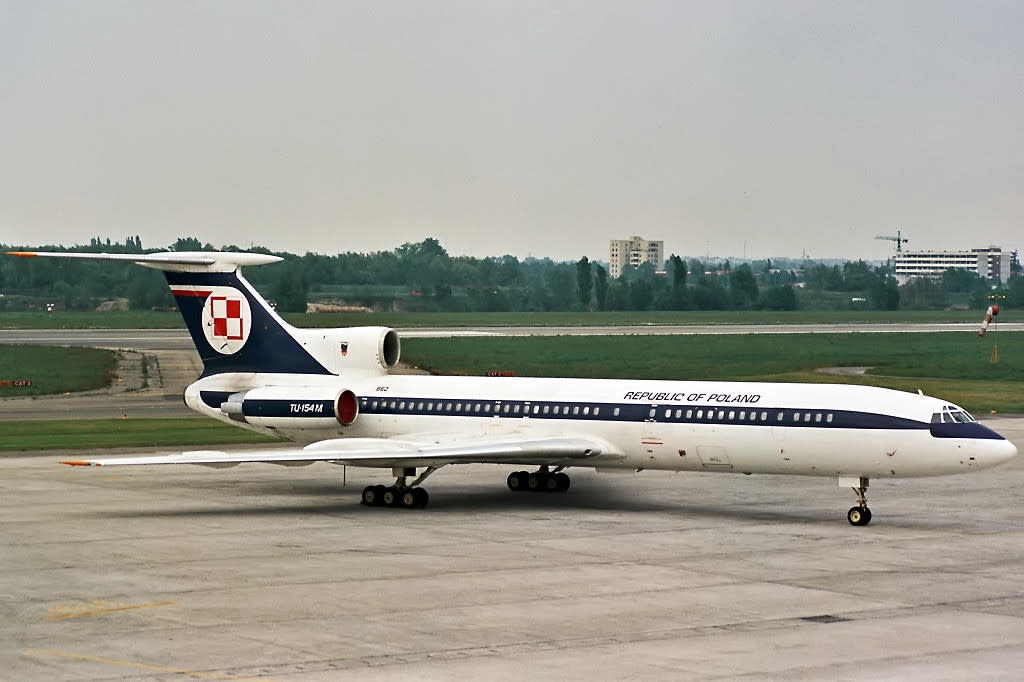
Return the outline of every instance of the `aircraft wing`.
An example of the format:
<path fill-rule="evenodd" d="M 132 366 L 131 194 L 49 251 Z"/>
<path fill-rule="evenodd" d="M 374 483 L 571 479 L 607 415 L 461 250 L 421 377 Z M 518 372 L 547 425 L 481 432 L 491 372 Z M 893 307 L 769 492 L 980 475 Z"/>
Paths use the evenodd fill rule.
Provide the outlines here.
<path fill-rule="evenodd" d="M 71 466 L 120 466 L 178 464 L 191 464 L 222 468 L 250 462 L 270 463 L 287 466 L 302 466 L 318 461 L 326 461 L 336 464 L 369 467 L 420 467 L 462 463 L 532 464 L 565 465 L 591 459 L 616 459 L 620 456 L 606 444 L 596 439 L 571 437 L 525 438 L 507 437 L 493 440 L 466 441 L 454 443 L 426 443 L 404 440 L 359 438 L 322 441 L 302 448 L 281 448 L 228 452 L 207 450 L 158 455 L 132 456 L 62 461 Z"/>

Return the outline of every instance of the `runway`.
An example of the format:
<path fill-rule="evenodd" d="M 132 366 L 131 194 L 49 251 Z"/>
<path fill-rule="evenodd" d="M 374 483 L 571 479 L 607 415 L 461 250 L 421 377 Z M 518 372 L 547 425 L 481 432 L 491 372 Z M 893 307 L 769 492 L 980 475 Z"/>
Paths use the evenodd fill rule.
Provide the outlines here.
<path fill-rule="evenodd" d="M 5 557 L 0 562 L 0 677 L 12 680 L 228 679 L 493 680 L 737 680 L 1014 680 L 1024 668 L 1024 462 L 970 476 L 873 482 L 869 496 L 876 519 L 868 528 L 852 528 L 844 519 L 853 494 L 830 479 L 652 472 L 612 475 L 573 470 L 573 487 L 563 495 L 511 493 L 503 486 L 508 467 L 476 465 L 443 469 L 428 482 L 432 505 L 419 513 L 358 505 L 360 486 L 385 481 L 385 474 L 349 469 L 345 488 L 340 469 L 323 463 L 299 470 L 255 464 L 219 471 L 187 466 L 124 471 L 59 467 L 56 454 L 5 457 L 0 487 L 0 528 Z M 992 425 L 1024 448 L 1024 419 L 1002 418 Z"/>
<path fill-rule="evenodd" d="M 527 336 L 660 335 L 777 334 L 830 333 L 913 333 L 946 332 L 976 333 L 980 325 L 961 323 L 903 324 L 888 323 L 884 324 L 772 324 L 760 325 L 738 324 L 692 325 L 572 326 L 536 327 L 397 328 L 400 336 L 408 338 L 439 338 L 465 336 Z M 129 348 L 143 350 L 191 350 L 193 346 L 185 330 L 145 330 L 92 329 L 88 330 L 0 330 L 0 344 L 33 344 Z M 1024 331 L 1024 323 L 1000 323 L 998 329 L 1002 331 Z"/>

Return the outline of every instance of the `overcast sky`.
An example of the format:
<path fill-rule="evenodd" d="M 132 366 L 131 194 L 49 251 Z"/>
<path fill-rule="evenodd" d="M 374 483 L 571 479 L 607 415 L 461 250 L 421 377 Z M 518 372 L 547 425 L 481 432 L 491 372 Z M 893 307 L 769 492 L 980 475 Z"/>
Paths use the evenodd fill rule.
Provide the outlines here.
<path fill-rule="evenodd" d="M 216 245 L 253 243 L 295 252 L 377 251 L 434 236 L 453 254 L 608 258 L 608 240 L 636 234 L 665 241 L 666 254 L 737 256 L 887 257 L 893 245 L 873 238 L 902 229 L 913 249 L 964 249 L 992 244 L 1018 249 L 1024 228 L 1024 1 L 622 1 L 366 0 L 247 2 L 0 0 L 0 244 L 87 243 L 90 237 L 141 235 L 145 247 L 159 247 L 187 234 Z"/>

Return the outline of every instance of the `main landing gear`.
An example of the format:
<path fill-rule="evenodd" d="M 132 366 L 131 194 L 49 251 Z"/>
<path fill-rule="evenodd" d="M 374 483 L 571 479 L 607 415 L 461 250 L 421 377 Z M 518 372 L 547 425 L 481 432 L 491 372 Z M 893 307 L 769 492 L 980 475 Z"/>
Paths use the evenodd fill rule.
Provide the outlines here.
<path fill-rule="evenodd" d="M 561 470 L 565 467 L 558 467 L 553 471 L 549 471 L 547 466 L 542 466 L 538 471 L 532 473 L 524 471 L 514 472 L 507 477 L 507 484 L 510 490 L 515 491 L 554 492 L 565 492 L 570 486 L 570 477 Z"/>
<path fill-rule="evenodd" d="M 382 506 L 411 509 L 421 509 L 427 506 L 429 496 L 426 490 L 417 486 L 440 467 L 429 467 L 417 478 L 410 484 L 405 483 L 407 477 L 416 475 L 415 468 L 399 468 L 393 468 L 393 473 L 396 477 L 396 483 L 391 486 L 375 485 L 364 488 L 361 495 L 361 504 L 368 506 Z"/>
<path fill-rule="evenodd" d="M 851 507 L 848 512 L 847 516 L 850 524 L 856 526 L 865 526 L 869 524 L 872 518 L 871 510 L 868 508 L 866 500 L 866 490 L 869 484 L 869 479 L 865 477 L 861 477 L 853 489 L 856 495 L 857 501 L 857 506 Z"/>

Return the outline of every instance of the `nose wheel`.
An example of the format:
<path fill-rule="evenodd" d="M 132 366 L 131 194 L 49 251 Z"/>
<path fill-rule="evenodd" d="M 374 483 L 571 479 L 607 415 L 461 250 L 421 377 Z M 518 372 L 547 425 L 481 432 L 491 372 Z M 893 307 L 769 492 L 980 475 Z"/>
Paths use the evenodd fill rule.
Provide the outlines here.
<path fill-rule="evenodd" d="M 854 526 L 865 526 L 870 523 L 872 516 L 871 510 L 867 507 L 860 507 L 856 506 L 850 508 L 847 515 L 849 523 Z"/>
<path fill-rule="evenodd" d="M 857 485 L 852 488 L 856 495 L 857 501 L 857 505 L 849 509 L 847 516 L 849 523 L 854 526 L 865 526 L 869 524 L 872 518 L 871 510 L 868 508 L 866 500 L 866 490 L 869 484 L 869 479 L 865 477 L 860 477 Z"/>

